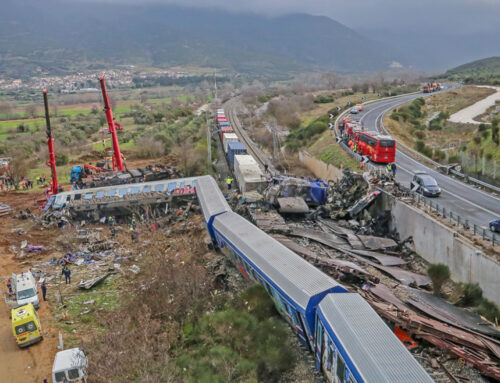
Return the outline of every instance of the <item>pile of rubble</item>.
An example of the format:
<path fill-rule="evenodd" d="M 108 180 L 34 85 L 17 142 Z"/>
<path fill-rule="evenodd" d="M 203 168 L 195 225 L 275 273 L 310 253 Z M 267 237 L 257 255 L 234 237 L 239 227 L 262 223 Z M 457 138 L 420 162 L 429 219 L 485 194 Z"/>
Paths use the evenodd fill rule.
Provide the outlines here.
<path fill-rule="evenodd" d="M 254 223 L 290 249 L 349 287 L 351 291 L 361 293 L 380 315 L 394 327 L 395 333 L 419 359 L 436 381 L 445 382 L 485 382 L 481 375 L 500 381 L 500 332 L 494 325 L 468 310 L 456 307 L 442 299 L 429 293 L 432 281 L 426 274 L 428 264 L 413 251 L 412 237 L 401 240 L 396 233 L 390 230 L 390 211 L 375 215 L 370 207 L 381 193 L 377 187 L 389 188 L 391 193 L 404 197 L 409 191 L 394 181 L 369 172 L 362 175 L 345 171 L 343 179 L 329 184 L 328 202 L 307 216 L 281 216 L 276 210 L 260 206 L 249 209 L 249 215 Z"/>

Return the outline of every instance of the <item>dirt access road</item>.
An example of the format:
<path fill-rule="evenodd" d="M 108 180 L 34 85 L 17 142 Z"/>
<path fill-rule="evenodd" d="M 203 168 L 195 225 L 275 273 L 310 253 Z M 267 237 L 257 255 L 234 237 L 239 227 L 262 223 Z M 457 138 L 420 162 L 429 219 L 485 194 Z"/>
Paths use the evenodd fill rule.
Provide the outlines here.
<path fill-rule="evenodd" d="M 474 120 L 475 117 L 480 115 L 485 112 L 489 107 L 493 105 L 500 100 L 500 87 L 488 86 L 481 86 L 479 87 L 490 88 L 497 90 L 495 91 L 497 92 L 473 104 L 468 107 L 457 112 L 450 116 L 449 121 L 457 123 L 463 123 L 480 124 L 483 122 Z"/>
<path fill-rule="evenodd" d="M 58 340 L 58 331 L 51 327 L 54 322 L 47 302 L 42 301 L 39 313 L 44 335 L 44 339 L 40 342 L 25 349 L 20 349 L 17 345 L 11 330 L 10 313 L 3 300 L 3 292 L 7 291 L 6 284 L 6 279 L 13 272 L 18 273 L 29 268 L 32 264 L 51 257 L 50 248 L 41 254 L 25 259 L 19 259 L 13 251 L 12 246 L 18 246 L 22 240 L 27 240 L 31 244 L 49 246 L 50 233 L 33 228 L 31 221 L 22 221 L 14 219 L 12 215 L 0 217 L 0 288 L 2 295 L 0 302 L 0 382 L 11 383 L 18 383 L 31 382 L 42 383 L 44 377 L 51 383 L 50 374 Z M 31 207 L 35 198 L 33 193 L 13 192 L 9 193 L 0 193 L 0 202 L 6 203 L 17 210 Z M 21 235 L 11 230 L 22 227 L 27 233 Z M 39 296 L 41 300 L 41 292 Z"/>

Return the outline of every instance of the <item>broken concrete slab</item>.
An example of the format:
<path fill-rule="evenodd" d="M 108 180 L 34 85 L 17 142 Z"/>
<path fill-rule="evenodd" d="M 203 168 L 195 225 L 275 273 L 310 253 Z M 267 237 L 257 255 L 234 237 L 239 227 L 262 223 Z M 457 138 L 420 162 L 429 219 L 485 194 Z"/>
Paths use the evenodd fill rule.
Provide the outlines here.
<path fill-rule="evenodd" d="M 414 286 L 423 287 L 431 285 L 431 279 L 427 276 L 418 274 L 405 270 L 395 267 L 389 267 L 383 266 L 373 263 L 371 263 L 372 266 L 384 272 L 400 282 L 405 285 L 410 286 Z"/>
<path fill-rule="evenodd" d="M 302 197 L 285 197 L 283 198 L 279 198 L 277 199 L 279 207 L 279 213 L 298 214 L 304 214 L 309 212 L 309 208 L 307 204 Z"/>

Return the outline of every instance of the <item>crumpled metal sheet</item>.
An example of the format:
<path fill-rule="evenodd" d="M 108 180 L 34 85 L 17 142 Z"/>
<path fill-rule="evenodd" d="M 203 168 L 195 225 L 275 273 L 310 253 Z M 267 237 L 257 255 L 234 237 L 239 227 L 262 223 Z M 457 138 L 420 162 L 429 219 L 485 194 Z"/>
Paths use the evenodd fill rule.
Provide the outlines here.
<path fill-rule="evenodd" d="M 467 328 L 492 337 L 500 339 L 500 332 L 492 327 L 477 314 L 453 305 L 445 300 L 434 295 L 410 288 L 407 289 L 414 295 L 415 299 L 409 299 L 407 302 L 411 305 L 432 317 L 461 328 Z"/>
<path fill-rule="evenodd" d="M 393 240 L 389 238 L 371 236 L 367 235 L 359 235 L 357 236 L 364 246 L 369 249 L 374 250 L 380 250 L 385 249 L 392 248 L 397 246 L 397 243 Z"/>
<path fill-rule="evenodd" d="M 325 245 L 331 247 L 335 248 L 342 245 L 346 245 L 345 241 L 337 237 L 336 235 L 315 230 L 311 229 L 292 227 L 290 230 L 290 235 L 299 237 L 303 237 L 308 238 Z"/>
<path fill-rule="evenodd" d="M 353 249 L 352 252 L 358 255 L 365 257 L 371 258 L 377 260 L 381 265 L 386 266 L 395 266 L 400 265 L 407 264 L 407 262 L 401 258 L 393 256 L 382 254 L 377 252 L 361 250 L 357 250 Z"/>
<path fill-rule="evenodd" d="M 372 266 L 386 273 L 403 284 L 408 286 L 412 285 L 421 287 L 431 285 L 431 279 L 427 276 L 418 274 L 405 270 L 395 267 L 387 267 L 372 263 Z"/>

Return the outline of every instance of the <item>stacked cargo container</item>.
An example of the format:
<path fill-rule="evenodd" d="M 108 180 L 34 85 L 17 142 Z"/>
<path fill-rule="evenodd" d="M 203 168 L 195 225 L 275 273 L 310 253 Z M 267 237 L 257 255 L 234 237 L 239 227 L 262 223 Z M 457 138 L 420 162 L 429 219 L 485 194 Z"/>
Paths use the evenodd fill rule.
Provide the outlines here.
<path fill-rule="evenodd" d="M 234 155 L 234 174 L 239 186 L 240 192 L 245 193 L 245 192 L 254 191 L 262 192 L 267 187 L 267 180 L 265 175 L 260 168 L 254 158 L 250 155 Z"/>
<path fill-rule="evenodd" d="M 228 144 L 228 148 L 227 155 L 229 164 L 232 169 L 234 166 L 234 159 L 235 155 L 246 154 L 247 154 L 247 151 L 244 145 L 240 142 L 229 142 Z"/>
<path fill-rule="evenodd" d="M 228 146 L 229 142 L 235 142 L 239 141 L 237 135 L 233 133 L 223 133 L 223 140 L 222 140 L 224 151 L 226 154 L 228 151 Z"/>

